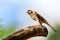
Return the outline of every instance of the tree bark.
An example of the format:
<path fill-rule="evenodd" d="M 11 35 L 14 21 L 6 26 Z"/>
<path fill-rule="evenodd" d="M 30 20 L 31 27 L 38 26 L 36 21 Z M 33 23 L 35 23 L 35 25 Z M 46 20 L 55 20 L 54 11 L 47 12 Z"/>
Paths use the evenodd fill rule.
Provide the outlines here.
<path fill-rule="evenodd" d="M 32 37 L 42 36 L 45 37 L 48 35 L 48 31 L 46 27 L 42 26 L 44 27 L 40 27 L 37 25 L 33 25 L 35 26 L 30 26 L 20 30 L 7 37 L 4 39 L 2 40 L 26 40 Z"/>

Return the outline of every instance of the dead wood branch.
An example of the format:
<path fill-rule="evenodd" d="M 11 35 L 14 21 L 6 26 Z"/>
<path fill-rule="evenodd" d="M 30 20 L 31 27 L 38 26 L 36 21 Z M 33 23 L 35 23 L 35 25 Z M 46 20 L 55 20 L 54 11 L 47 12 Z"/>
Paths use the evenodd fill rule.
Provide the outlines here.
<path fill-rule="evenodd" d="M 30 26 L 26 28 L 20 30 L 16 32 L 4 39 L 2 40 L 26 40 L 32 37 L 41 36 L 46 37 L 48 33 L 48 32 L 47 28 L 43 26 L 42 28 L 38 26 L 34 25 L 36 26 Z"/>

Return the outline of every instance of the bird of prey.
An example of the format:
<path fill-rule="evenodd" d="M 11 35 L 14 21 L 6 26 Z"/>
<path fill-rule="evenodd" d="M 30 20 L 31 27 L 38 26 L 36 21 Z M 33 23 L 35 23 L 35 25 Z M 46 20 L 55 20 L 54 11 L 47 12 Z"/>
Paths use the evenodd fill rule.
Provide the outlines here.
<path fill-rule="evenodd" d="M 35 11 L 33 10 L 28 10 L 27 12 L 31 17 L 31 18 L 39 23 L 40 23 L 41 26 L 43 26 L 42 23 L 43 23 L 47 24 L 51 29 L 52 27 L 52 31 L 53 29 L 56 33 L 56 30 L 47 22 L 45 18 L 44 18 L 39 14 Z"/>

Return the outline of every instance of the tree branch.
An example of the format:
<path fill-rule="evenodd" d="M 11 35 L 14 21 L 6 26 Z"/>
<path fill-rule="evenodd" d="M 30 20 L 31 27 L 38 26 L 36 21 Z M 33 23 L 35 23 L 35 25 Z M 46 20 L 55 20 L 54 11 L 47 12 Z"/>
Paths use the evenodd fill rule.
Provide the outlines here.
<path fill-rule="evenodd" d="M 46 37 L 48 33 L 48 32 L 47 28 L 43 26 L 42 28 L 37 25 L 33 25 L 35 26 L 30 26 L 26 28 L 20 30 L 7 37 L 4 39 L 2 40 L 26 40 L 32 37 L 41 36 Z"/>

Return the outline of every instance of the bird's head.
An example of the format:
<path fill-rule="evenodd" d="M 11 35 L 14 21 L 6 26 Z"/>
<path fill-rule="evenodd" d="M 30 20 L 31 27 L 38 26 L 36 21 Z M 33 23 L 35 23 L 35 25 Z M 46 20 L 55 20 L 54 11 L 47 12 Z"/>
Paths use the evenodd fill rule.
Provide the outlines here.
<path fill-rule="evenodd" d="M 33 12 L 33 10 L 28 10 L 27 12 L 30 16 Z"/>
<path fill-rule="evenodd" d="M 27 10 L 27 14 L 31 16 L 31 17 L 37 14 L 35 12 L 34 10 Z"/>

